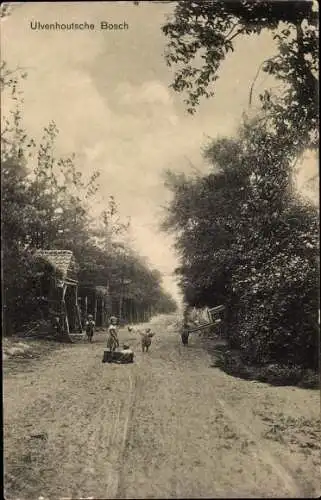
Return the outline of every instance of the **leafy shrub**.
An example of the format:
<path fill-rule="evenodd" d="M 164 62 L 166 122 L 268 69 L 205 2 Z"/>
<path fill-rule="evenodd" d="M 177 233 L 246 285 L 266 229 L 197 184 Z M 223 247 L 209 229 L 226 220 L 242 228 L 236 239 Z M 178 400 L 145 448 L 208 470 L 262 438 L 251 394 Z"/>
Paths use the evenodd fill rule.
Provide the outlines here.
<path fill-rule="evenodd" d="M 305 368 L 317 369 L 319 356 L 318 341 L 319 330 L 317 316 L 319 305 L 319 225 L 317 208 L 301 199 L 292 186 L 292 171 L 293 151 L 290 143 L 280 148 L 278 136 L 254 121 L 243 126 L 237 138 L 215 140 L 206 151 L 206 157 L 213 166 L 213 173 L 192 179 L 170 178 L 169 183 L 174 195 L 173 200 L 169 208 L 165 227 L 178 233 L 176 247 L 180 254 L 182 264 L 178 270 L 185 299 L 190 305 L 198 307 L 225 304 L 227 311 L 226 318 L 229 346 L 241 350 L 244 361 L 248 364 L 259 364 L 276 363 L 280 365 L 301 365 Z"/>
<path fill-rule="evenodd" d="M 249 364 L 242 355 L 240 351 L 232 350 L 225 348 L 220 348 L 214 352 L 215 361 L 214 366 L 219 367 L 228 374 L 248 380 L 255 380 L 273 385 L 282 386 L 288 385 L 291 386 L 298 386 L 304 388 L 320 388 L 320 377 L 318 372 L 310 369 L 306 369 L 301 365 L 295 365 L 289 366 L 276 363 L 271 363 L 263 365 L 257 364 Z"/>

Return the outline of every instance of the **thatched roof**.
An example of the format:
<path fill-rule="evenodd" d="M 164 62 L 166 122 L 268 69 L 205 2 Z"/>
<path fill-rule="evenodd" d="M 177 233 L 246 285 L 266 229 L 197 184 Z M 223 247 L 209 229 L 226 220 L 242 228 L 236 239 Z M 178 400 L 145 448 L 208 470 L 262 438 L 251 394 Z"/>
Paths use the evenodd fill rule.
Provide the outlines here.
<path fill-rule="evenodd" d="M 36 256 L 41 258 L 50 263 L 55 269 L 61 273 L 62 279 L 69 278 L 75 279 L 77 271 L 77 265 L 72 252 L 68 250 L 39 250 L 36 252 Z"/>

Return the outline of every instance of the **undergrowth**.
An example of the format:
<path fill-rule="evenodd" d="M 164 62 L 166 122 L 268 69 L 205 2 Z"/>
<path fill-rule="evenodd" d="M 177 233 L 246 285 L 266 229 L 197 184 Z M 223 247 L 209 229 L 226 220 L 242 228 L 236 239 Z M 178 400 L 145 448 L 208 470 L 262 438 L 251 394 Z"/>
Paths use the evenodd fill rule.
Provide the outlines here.
<path fill-rule="evenodd" d="M 303 388 L 316 389 L 320 388 L 320 377 L 319 373 L 310 369 L 306 369 L 299 365 L 272 364 L 256 365 L 246 363 L 242 357 L 239 351 L 230 349 L 224 342 L 219 342 L 209 348 L 213 357 L 213 367 L 217 367 L 229 374 L 244 379 L 251 380 L 255 380 L 277 386 L 297 386 Z"/>

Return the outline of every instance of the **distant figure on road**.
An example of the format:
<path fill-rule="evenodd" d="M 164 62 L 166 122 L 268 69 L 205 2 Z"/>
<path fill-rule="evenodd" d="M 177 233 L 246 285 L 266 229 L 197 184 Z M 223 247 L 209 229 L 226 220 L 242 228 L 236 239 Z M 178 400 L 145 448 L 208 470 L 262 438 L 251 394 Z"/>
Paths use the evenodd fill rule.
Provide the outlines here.
<path fill-rule="evenodd" d="M 112 352 L 119 346 L 118 334 L 117 329 L 117 318 L 113 315 L 110 319 L 110 325 L 108 329 L 107 348 L 108 349 Z"/>
<path fill-rule="evenodd" d="M 152 342 L 152 338 L 154 335 L 154 334 L 149 327 L 148 330 L 147 328 L 144 333 L 140 331 L 141 338 L 142 352 L 148 352 L 150 346 Z"/>
<path fill-rule="evenodd" d="M 199 322 L 194 313 L 192 308 L 188 306 L 186 306 L 184 310 L 183 317 L 181 336 L 182 344 L 186 346 L 188 344 L 189 338 L 189 334 L 190 336 L 189 330 L 199 324 Z"/>
<path fill-rule="evenodd" d="M 181 332 L 181 337 L 183 345 L 188 345 L 189 336 L 188 325 L 189 324 L 185 323 L 183 325 L 182 334 Z"/>
<path fill-rule="evenodd" d="M 89 342 L 93 342 L 92 341 L 95 325 L 95 320 L 94 322 L 93 317 L 90 313 L 86 322 L 85 324 L 86 332 L 86 333 Z"/>

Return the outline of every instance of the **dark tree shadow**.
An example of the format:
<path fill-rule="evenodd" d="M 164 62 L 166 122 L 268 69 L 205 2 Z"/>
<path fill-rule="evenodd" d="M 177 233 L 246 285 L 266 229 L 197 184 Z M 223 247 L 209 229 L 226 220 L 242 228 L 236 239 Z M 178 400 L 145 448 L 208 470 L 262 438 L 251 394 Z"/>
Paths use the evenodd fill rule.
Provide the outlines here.
<path fill-rule="evenodd" d="M 272 386 L 297 386 L 301 388 L 312 389 L 320 389 L 320 375 L 312 370 L 306 369 L 299 366 L 290 366 L 274 364 L 256 365 L 252 365 L 245 363 L 239 351 L 230 349 L 225 340 L 212 338 L 211 339 L 202 339 L 203 345 L 210 355 L 212 359 L 211 367 L 217 368 L 234 377 L 246 380 L 257 381 L 266 383 Z"/>

